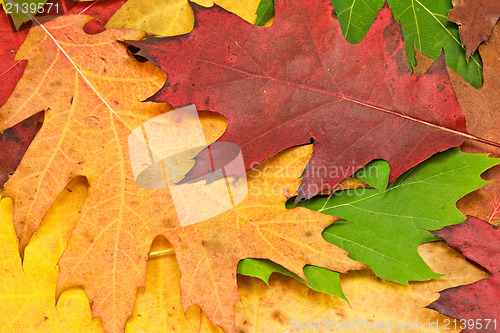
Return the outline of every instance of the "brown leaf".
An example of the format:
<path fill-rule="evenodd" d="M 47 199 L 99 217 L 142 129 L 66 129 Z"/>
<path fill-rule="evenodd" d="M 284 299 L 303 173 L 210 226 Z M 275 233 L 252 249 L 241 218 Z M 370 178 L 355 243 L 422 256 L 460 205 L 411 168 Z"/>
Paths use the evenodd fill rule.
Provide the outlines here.
<path fill-rule="evenodd" d="M 476 89 L 466 82 L 454 71 L 450 70 L 450 75 L 460 103 L 468 121 L 467 126 L 470 133 L 498 142 L 500 138 L 499 124 L 500 114 L 500 24 L 497 24 L 488 43 L 479 47 L 479 51 L 484 63 L 484 86 L 480 89 Z M 460 200 L 457 206 L 465 215 L 475 216 L 487 221 L 489 221 L 495 206 L 500 202 L 500 167 L 496 166 L 483 173 L 483 178 L 491 182 Z M 466 141 L 462 147 L 463 152 L 476 153 L 489 153 L 493 157 L 500 157 L 500 149 L 470 141 Z M 498 224 L 500 216 L 496 216 L 492 223 Z"/>
<path fill-rule="evenodd" d="M 456 23 L 460 26 L 459 29 L 461 41 L 466 48 L 467 59 L 478 47 L 480 43 L 488 40 L 497 21 L 500 15 L 500 2 L 497 0 L 453 0 L 453 7 L 449 13 L 448 20 Z"/>

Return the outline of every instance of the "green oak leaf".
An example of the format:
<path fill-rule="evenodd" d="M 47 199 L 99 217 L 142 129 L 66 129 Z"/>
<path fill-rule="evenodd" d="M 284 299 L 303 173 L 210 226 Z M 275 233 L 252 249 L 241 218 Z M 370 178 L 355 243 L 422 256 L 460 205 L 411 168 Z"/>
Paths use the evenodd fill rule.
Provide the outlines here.
<path fill-rule="evenodd" d="M 474 53 L 467 62 L 465 47 L 460 42 L 458 26 L 454 23 L 447 20 L 448 13 L 452 7 L 451 0 L 388 0 L 388 5 L 392 10 L 396 20 L 401 23 L 404 38 L 407 60 L 411 70 L 416 64 L 415 49 L 434 60 L 444 51 L 447 66 L 455 70 L 474 87 L 479 88 L 483 85 L 482 70 L 482 61 L 478 52 Z M 330 0 L 339 21 L 343 34 L 347 41 L 354 44 L 359 43 L 364 38 L 376 17 L 378 10 L 383 7 L 385 0 Z M 261 0 L 257 12 L 257 22 L 267 22 L 274 12 L 274 3 L 270 0 Z M 262 5 L 263 10 L 259 11 Z"/>
<path fill-rule="evenodd" d="M 382 160 L 374 160 L 353 174 L 352 177 L 357 179 L 369 185 L 370 186 L 380 190 L 385 190 L 389 182 L 390 170 L 390 166 L 386 161 Z"/>
<path fill-rule="evenodd" d="M 482 69 L 483 71 L 482 62 L 478 52 L 474 53 L 467 62 L 465 47 L 461 44 L 458 27 L 456 24 L 447 20 L 448 14 L 452 6 L 451 0 L 388 0 L 388 3 L 394 14 L 396 20 L 401 22 L 406 48 L 407 59 L 411 68 L 416 65 L 414 48 L 430 58 L 435 59 L 444 51 L 447 66 L 455 70 L 467 81 L 474 87 L 479 88 L 483 86 Z"/>
<path fill-rule="evenodd" d="M 256 18 L 255 25 L 259 26 L 263 26 L 264 25 L 273 17 L 275 12 L 274 5 L 274 1 L 272 0 L 261 0 L 255 12 L 257 17 Z"/>
<path fill-rule="evenodd" d="M 342 290 L 340 282 L 340 277 L 339 273 L 320 267 L 310 265 L 306 265 L 303 270 L 306 277 L 307 281 L 303 279 L 294 273 L 268 259 L 255 259 L 249 258 L 240 261 L 237 268 L 237 273 L 244 275 L 259 278 L 269 285 L 269 279 L 272 273 L 278 273 L 292 277 L 315 291 L 337 296 L 348 302 L 348 301 Z"/>
<path fill-rule="evenodd" d="M 318 196 L 296 205 L 345 219 L 331 225 L 323 231 L 323 237 L 328 241 L 348 251 L 350 258 L 366 263 L 379 277 L 400 283 L 406 284 L 410 281 L 424 281 L 441 276 L 429 268 L 419 255 L 417 249 L 420 244 L 437 240 L 428 230 L 436 230 L 447 226 L 464 222 L 465 218 L 455 206 L 456 200 L 488 183 L 479 176 L 489 168 L 500 163 L 500 159 L 494 159 L 484 155 L 462 153 L 457 147 L 435 155 L 403 174 L 387 188 L 366 188 L 333 192 L 330 196 Z M 381 164 L 382 169 L 376 168 L 368 173 L 375 172 L 384 179 L 388 176 L 389 170 Z M 288 208 L 294 208 L 292 198 L 287 203 Z"/>
<path fill-rule="evenodd" d="M 41 11 L 47 1 L 48 0 L 0 0 L 0 5 L 1 3 L 5 12 L 10 15 L 13 21 L 16 30 L 18 30 L 22 24 L 31 20 L 31 18 L 25 13 L 26 11 L 34 17 L 40 9 Z"/>
<path fill-rule="evenodd" d="M 331 0 L 333 6 L 341 27 L 344 36 L 349 43 L 357 44 L 364 38 L 375 18 L 379 9 L 383 7 L 385 0 Z"/>

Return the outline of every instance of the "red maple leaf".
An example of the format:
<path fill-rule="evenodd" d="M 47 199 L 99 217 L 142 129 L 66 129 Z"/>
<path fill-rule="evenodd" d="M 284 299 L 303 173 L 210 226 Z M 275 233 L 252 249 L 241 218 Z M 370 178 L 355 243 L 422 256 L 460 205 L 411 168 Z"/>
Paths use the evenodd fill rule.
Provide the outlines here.
<path fill-rule="evenodd" d="M 193 6 L 197 21 L 192 32 L 186 35 L 161 39 L 150 37 L 138 42 L 130 41 L 131 45 L 139 49 L 137 54 L 152 60 L 168 74 L 168 80 L 161 90 L 148 100 L 159 102 L 166 102 L 175 108 L 194 103 L 199 108 L 219 112 L 228 119 L 228 128 L 219 141 L 233 142 L 241 147 L 247 170 L 262 162 L 275 153 L 289 147 L 314 142 L 314 153 L 302 176 L 303 180 L 298 192 L 298 200 L 311 197 L 323 189 L 333 189 L 344 179 L 371 160 L 384 159 L 391 164 L 391 182 L 402 173 L 435 153 L 463 143 L 463 138 L 458 132 L 466 132 L 465 120 L 450 82 L 443 60 L 439 59 L 425 75 L 417 77 L 409 73 L 400 26 L 395 22 L 389 9 L 382 9 L 365 39 L 357 45 L 352 45 L 344 39 L 337 19 L 332 16 L 332 8 L 329 1 L 280 0 L 276 4 L 276 17 L 271 28 L 253 26 L 218 7 L 209 9 Z M 208 154 L 200 154 L 187 178 L 200 178 L 212 168 Z"/>
<path fill-rule="evenodd" d="M 443 238 L 450 246 L 459 251 L 467 258 L 477 263 L 491 274 L 489 278 L 481 280 L 472 284 L 448 289 L 440 292 L 440 297 L 428 307 L 448 316 L 463 320 L 456 326 L 466 330 L 461 332 L 497 332 L 500 328 L 500 309 L 499 305 L 500 295 L 500 265 L 498 261 L 500 254 L 500 231 L 484 221 L 475 217 L 468 216 L 467 220 L 463 223 L 432 232 L 439 237 Z"/>

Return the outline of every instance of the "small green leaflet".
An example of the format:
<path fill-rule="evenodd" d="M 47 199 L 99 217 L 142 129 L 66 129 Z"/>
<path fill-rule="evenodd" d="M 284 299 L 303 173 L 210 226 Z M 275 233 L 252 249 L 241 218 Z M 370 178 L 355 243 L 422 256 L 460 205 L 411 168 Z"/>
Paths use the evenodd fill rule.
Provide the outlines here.
<path fill-rule="evenodd" d="M 383 7 L 385 0 L 372 0 L 368 1 L 352 0 L 333 0 L 331 1 L 338 19 L 340 23 L 343 34 L 347 41 L 354 44 L 359 43 L 365 36 L 376 17 L 378 10 Z"/>
<path fill-rule="evenodd" d="M 416 66 L 414 47 L 428 57 L 435 59 L 440 55 L 443 49 L 445 54 L 446 64 L 457 72 L 474 87 L 479 88 L 483 86 L 482 69 L 482 61 L 478 52 L 474 53 L 467 63 L 465 46 L 464 48 L 460 41 L 458 26 L 454 23 L 447 20 L 448 14 L 452 7 L 451 0 L 388 0 L 388 3 L 394 14 L 396 20 L 401 22 L 406 48 L 407 59 L 411 67 Z"/>
<path fill-rule="evenodd" d="M 269 279 L 272 273 L 278 273 L 292 277 L 315 291 L 337 296 L 348 302 L 348 301 L 342 290 L 340 282 L 340 276 L 338 272 L 331 271 L 327 269 L 310 265 L 306 265 L 303 270 L 308 281 L 301 278 L 284 267 L 266 259 L 255 259 L 249 258 L 240 261 L 237 268 L 237 273 L 244 275 L 259 278 L 269 285 Z"/>
<path fill-rule="evenodd" d="M 274 5 L 274 0 L 261 0 L 255 13 L 257 17 L 256 18 L 255 25 L 259 26 L 263 26 L 264 25 L 273 17 L 275 12 Z"/>
<path fill-rule="evenodd" d="M 410 281 L 424 281 L 441 276 L 429 268 L 419 255 L 417 249 L 420 244 L 438 239 L 426 230 L 436 230 L 447 226 L 464 222 L 465 218 L 454 205 L 458 199 L 488 183 L 480 177 L 481 173 L 500 162 L 485 155 L 462 153 L 457 147 L 437 154 L 403 174 L 387 188 L 389 169 L 382 161 L 373 162 L 353 175 L 369 184 L 376 185 L 376 188 L 339 191 L 329 196 L 318 196 L 297 205 L 344 219 L 331 225 L 323 231 L 323 237 L 328 241 L 348 251 L 350 258 L 366 263 L 379 277 L 400 283 L 406 284 Z M 293 208 L 294 197 L 287 202 L 287 208 Z M 384 184 L 376 179 L 384 179 Z"/>
<path fill-rule="evenodd" d="M 474 87 L 479 88 L 483 85 L 482 70 L 482 61 L 478 52 L 474 53 L 467 62 L 465 49 L 460 42 L 458 26 L 454 23 L 447 20 L 448 13 L 452 7 L 451 0 L 388 0 L 388 5 L 392 10 L 396 20 L 401 22 L 406 48 L 406 55 L 411 70 L 416 64 L 414 48 L 434 60 L 440 55 L 444 48 L 446 64 L 457 72 Z M 383 7 L 385 0 L 331 0 L 346 40 L 354 44 L 359 43 L 365 36 L 373 22 L 379 9 Z M 257 16 L 256 25 L 263 25 L 274 13 L 274 3 L 270 0 L 261 0 L 256 12 Z"/>

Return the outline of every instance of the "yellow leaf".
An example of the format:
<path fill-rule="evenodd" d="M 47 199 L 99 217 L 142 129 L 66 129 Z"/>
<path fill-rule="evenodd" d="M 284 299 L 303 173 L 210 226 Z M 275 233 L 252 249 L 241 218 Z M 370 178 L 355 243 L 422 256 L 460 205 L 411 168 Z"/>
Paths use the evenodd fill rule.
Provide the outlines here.
<path fill-rule="evenodd" d="M 106 28 L 119 28 L 124 27 L 141 30 L 149 34 L 161 37 L 177 35 L 188 33 L 192 30 L 194 22 L 194 17 L 192 9 L 187 0 L 153 0 L 149 1 L 139 0 L 129 0 L 113 15 L 106 25 Z"/>
<path fill-rule="evenodd" d="M 341 275 L 341 281 L 344 291 L 350 301 L 350 305 L 337 297 L 316 292 L 293 279 L 279 274 L 272 274 L 269 286 L 259 279 L 238 275 L 238 287 L 242 300 L 235 306 L 237 331 L 243 333 L 256 333 L 293 332 L 292 325 L 305 327 L 307 325 L 330 325 L 331 329 L 310 329 L 302 331 L 313 332 L 343 331 L 348 332 L 378 332 L 382 330 L 375 325 L 398 325 L 404 328 L 393 331 L 427 333 L 458 332 L 450 322 L 449 318 L 425 307 L 439 297 L 438 292 L 444 289 L 471 283 L 487 277 L 487 274 L 467 261 L 463 256 L 442 242 L 434 242 L 420 246 L 419 253 L 434 271 L 445 274 L 443 277 L 427 282 L 413 282 L 408 285 L 402 285 L 377 278 L 373 273 L 367 270 L 349 272 Z M 187 333 L 205 332 L 216 333 L 221 331 L 210 324 L 200 313 L 198 308 L 194 306 L 188 309 L 187 320 L 180 308 L 179 287 L 178 279 L 180 274 L 173 249 L 164 238 L 158 237 L 153 244 L 148 262 L 146 288 L 138 293 L 134 315 L 128 322 L 126 333 L 182 332 Z"/>
<path fill-rule="evenodd" d="M 156 238 L 152 245 L 146 271 L 146 287 L 138 292 L 133 317 L 128 321 L 125 333 L 164 332 L 172 332 L 195 333 L 197 332 L 216 333 L 221 331 L 211 324 L 198 306 L 191 306 L 185 315 L 182 308 L 180 294 L 180 272 L 177 265 L 175 254 L 171 246 L 165 238 L 160 236 Z"/>
<path fill-rule="evenodd" d="M 271 332 L 292 332 L 299 331 L 316 333 L 321 332 L 386 332 L 389 324 L 393 327 L 392 332 L 438 333 L 445 332 L 457 332 L 449 318 L 425 307 L 439 297 L 438 292 L 444 289 L 474 282 L 487 277 L 486 273 L 468 262 L 463 256 L 447 246 L 444 242 L 423 244 L 419 249 L 420 254 L 433 270 L 447 275 L 427 282 L 413 282 L 408 285 L 403 285 L 383 280 L 377 277 L 370 271 L 358 271 L 341 274 L 341 283 L 350 305 L 341 301 L 336 297 L 316 292 L 310 289 L 293 279 L 277 274 L 272 275 L 269 287 L 263 282 L 254 278 L 241 276 L 238 283 L 242 302 L 236 309 L 238 332 L 244 333 Z M 308 327 L 312 329 L 297 330 L 298 327 Z M 448 328 L 444 327 L 448 321 Z"/>
<path fill-rule="evenodd" d="M 250 0 L 246 1 L 230 0 L 193 0 L 193 2 L 205 7 L 210 7 L 215 4 L 223 8 L 228 11 L 233 13 L 239 16 L 248 22 L 254 25 L 256 18 L 255 12 L 259 4 L 260 0 Z"/>
<path fill-rule="evenodd" d="M 124 27 L 134 29 L 141 30 L 151 35 L 162 37 L 171 36 L 189 33 L 192 29 L 194 24 L 194 17 L 192 8 L 187 0 L 153 0 L 149 1 L 137 0 L 128 0 L 110 19 L 106 25 L 106 28 L 120 28 Z M 237 15 L 252 24 L 255 22 L 256 18 L 255 12 L 260 0 L 241 1 L 233 0 L 219 0 L 215 1 L 209 0 L 195 0 L 193 2 L 201 6 L 210 7 L 215 4 Z"/>
<path fill-rule="evenodd" d="M 23 263 L 19 255 L 17 241 L 12 222 L 12 201 L 8 198 L 2 199 L 0 203 L 0 245 L 1 249 L 0 264 L 0 310 L 2 314 L 0 322 L 0 332 L 45 332 L 49 333 L 64 332 L 103 332 L 102 328 L 98 319 L 92 319 L 89 302 L 83 290 L 75 288 L 62 293 L 56 304 L 55 291 L 58 272 L 57 262 L 63 251 L 74 227 L 79 218 L 78 213 L 87 193 L 87 185 L 84 179 L 78 177 L 68 185 L 48 212 L 40 228 L 27 246 Z"/>

